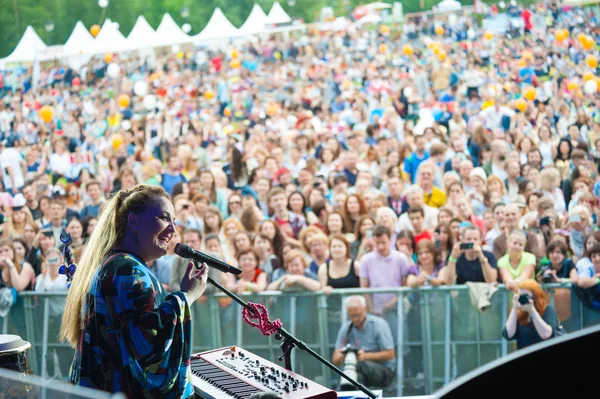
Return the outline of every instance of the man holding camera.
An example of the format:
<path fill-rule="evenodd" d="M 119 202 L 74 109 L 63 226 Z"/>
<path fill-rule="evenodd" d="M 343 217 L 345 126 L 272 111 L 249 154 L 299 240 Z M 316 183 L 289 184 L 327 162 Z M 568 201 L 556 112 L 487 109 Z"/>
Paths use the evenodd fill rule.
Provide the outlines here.
<path fill-rule="evenodd" d="M 345 304 L 349 321 L 344 324 L 339 331 L 336 342 L 336 348 L 331 361 L 338 366 L 343 365 L 344 372 L 350 377 L 356 379 L 365 386 L 386 387 L 390 385 L 394 378 L 395 356 L 394 343 L 389 325 L 383 318 L 367 313 L 367 303 L 365 297 L 358 295 L 353 295 L 346 299 Z M 346 381 L 342 379 L 340 389 L 354 389 Z"/>
<path fill-rule="evenodd" d="M 482 241 L 481 232 L 477 227 L 470 225 L 465 228 L 462 232 L 460 241 L 454 245 L 451 254 L 448 259 L 447 266 L 447 279 L 446 284 L 450 285 L 457 284 L 463 284 L 467 282 L 478 282 L 493 283 L 497 281 L 498 275 L 496 259 L 492 253 L 482 250 L 481 245 Z"/>

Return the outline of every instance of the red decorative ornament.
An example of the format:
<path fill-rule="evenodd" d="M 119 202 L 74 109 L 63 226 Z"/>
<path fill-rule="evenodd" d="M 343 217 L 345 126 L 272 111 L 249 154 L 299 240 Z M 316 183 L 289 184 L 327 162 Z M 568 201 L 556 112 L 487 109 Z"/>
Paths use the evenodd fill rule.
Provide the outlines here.
<path fill-rule="evenodd" d="M 267 309 L 262 304 L 258 304 L 250 302 L 248 304 L 250 308 L 252 308 L 253 312 L 246 308 L 242 308 L 242 316 L 245 322 L 253 327 L 258 328 L 264 336 L 269 336 L 277 332 L 278 329 L 282 327 L 282 323 L 280 319 L 276 319 L 275 321 L 270 321 Z M 257 322 L 253 321 L 253 319 L 257 319 Z"/>

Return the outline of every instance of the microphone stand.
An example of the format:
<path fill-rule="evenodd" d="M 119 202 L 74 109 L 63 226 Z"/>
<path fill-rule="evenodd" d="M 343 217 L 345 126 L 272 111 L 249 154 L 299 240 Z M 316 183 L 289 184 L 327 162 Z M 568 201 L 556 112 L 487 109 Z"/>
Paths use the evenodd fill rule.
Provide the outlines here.
<path fill-rule="evenodd" d="M 284 360 L 285 368 L 292 372 L 291 353 L 294 347 L 296 347 L 308 353 L 323 364 L 345 379 L 358 389 L 363 392 L 369 397 L 373 399 L 377 397 L 374 393 L 363 385 L 354 380 L 349 377 L 341 370 L 320 355 L 314 351 L 303 342 L 295 337 L 282 327 L 279 327 L 275 335 L 275 339 L 280 340 L 284 339 L 281 347 L 283 354 L 278 359 L 279 361 Z M 227 289 L 210 277 L 208 277 L 208 281 L 214 286 L 224 293 L 233 300 L 254 314 L 254 309 L 248 305 L 248 303 Z"/>

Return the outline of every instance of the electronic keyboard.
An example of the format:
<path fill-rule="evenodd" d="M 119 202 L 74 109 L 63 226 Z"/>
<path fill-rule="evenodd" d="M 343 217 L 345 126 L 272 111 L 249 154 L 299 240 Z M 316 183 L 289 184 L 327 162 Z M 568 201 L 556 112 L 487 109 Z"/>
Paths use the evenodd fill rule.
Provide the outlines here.
<path fill-rule="evenodd" d="M 330 399 L 337 398 L 336 392 L 264 359 L 239 347 L 234 346 L 191 355 L 192 380 L 196 394 L 203 398 L 214 399 L 228 398 L 245 399 L 260 397 L 277 397 L 285 399 L 300 398 L 309 398 Z"/>

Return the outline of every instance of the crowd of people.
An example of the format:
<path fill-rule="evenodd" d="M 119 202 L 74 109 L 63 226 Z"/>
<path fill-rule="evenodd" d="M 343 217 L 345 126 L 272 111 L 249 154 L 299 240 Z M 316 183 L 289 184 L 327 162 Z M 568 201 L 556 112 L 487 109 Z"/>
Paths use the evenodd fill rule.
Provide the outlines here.
<path fill-rule="evenodd" d="M 600 288 L 599 174 L 600 144 L 600 96 L 582 89 L 598 73 L 587 60 L 599 52 L 577 40 L 581 33 L 595 41 L 600 37 L 594 16 L 579 8 L 564 7 L 551 3 L 526 9 L 514 4 L 511 19 L 521 21 L 522 29 L 509 35 L 485 32 L 472 15 L 462 14 L 434 19 L 421 16 L 407 20 L 404 33 L 392 27 L 372 29 L 350 28 L 342 32 L 312 32 L 294 37 L 275 37 L 218 51 L 198 49 L 191 53 L 163 54 L 153 59 L 111 56 L 121 71 L 115 79 L 107 75 L 107 60 L 94 60 L 79 69 L 57 64 L 42 70 L 39 83 L 33 81 L 31 70 L 1 73 L 0 132 L 0 164 L 2 168 L 1 288 L 45 291 L 66 289 L 66 279 L 57 273 L 62 260 L 60 233 L 69 232 L 77 259 L 108 196 L 141 183 L 161 186 L 172 196 L 178 233 L 169 244 L 169 253 L 151 266 L 166 291 L 177 291 L 187 264 L 172 252 L 180 241 L 242 268 L 242 275 L 225 277 L 210 271 L 236 293 L 323 291 L 328 294 L 339 288 L 454 285 L 470 282 L 503 283 L 518 296 L 529 293 L 518 318 L 521 324 L 533 323 L 541 340 L 555 335 L 538 321 L 545 309 L 534 297 L 531 281 L 560 283 L 595 290 Z M 397 296 L 378 293 L 366 298 L 364 309 L 385 319 L 396 337 Z M 511 313 L 504 336 L 518 339 L 517 315 Z M 45 124 L 38 112 L 44 104 L 53 107 L 54 119 Z M 147 82 L 150 94 L 136 97 L 132 89 L 137 81 Z M 569 37 L 559 41 L 554 32 L 566 28 Z M 516 103 L 533 87 L 525 108 Z M 364 303 L 354 297 L 352 306 L 361 308 Z M 121 93 L 132 99 L 123 106 Z"/>

